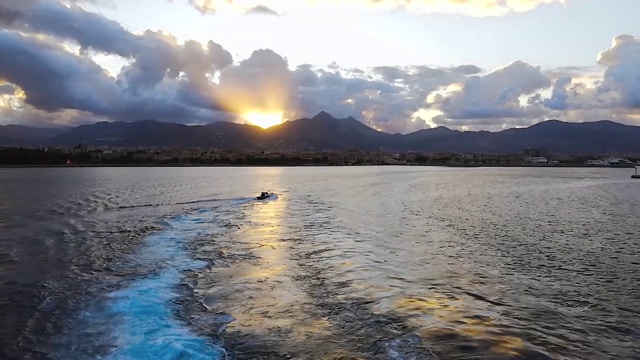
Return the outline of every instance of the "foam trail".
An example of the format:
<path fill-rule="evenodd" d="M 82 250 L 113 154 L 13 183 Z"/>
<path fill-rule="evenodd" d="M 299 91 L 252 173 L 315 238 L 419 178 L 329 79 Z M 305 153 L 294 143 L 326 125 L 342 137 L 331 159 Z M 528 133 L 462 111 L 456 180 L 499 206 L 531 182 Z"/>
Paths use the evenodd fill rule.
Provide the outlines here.
<path fill-rule="evenodd" d="M 207 339 L 194 334 L 174 316 L 176 306 L 173 302 L 178 296 L 174 290 L 183 280 L 183 271 L 201 267 L 206 265 L 189 257 L 188 252 L 184 249 L 185 241 L 190 237 L 207 234 L 205 224 L 212 222 L 212 217 L 205 217 L 206 211 L 191 215 L 180 215 L 166 221 L 170 228 L 161 233 L 153 235 L 146 239 L 146 244 L 141 250 L 139 261 L 147 265 L 157 266 L 157 271 L 154 275 L 131 282 L 126 287 L 109 294 L 107 315 L 117 319 L 117 324 L 113 331 L 115 338 L 115 349 L 105 358 L 113 359 L 225 359 L 225 350 L 210 343 Z"/>

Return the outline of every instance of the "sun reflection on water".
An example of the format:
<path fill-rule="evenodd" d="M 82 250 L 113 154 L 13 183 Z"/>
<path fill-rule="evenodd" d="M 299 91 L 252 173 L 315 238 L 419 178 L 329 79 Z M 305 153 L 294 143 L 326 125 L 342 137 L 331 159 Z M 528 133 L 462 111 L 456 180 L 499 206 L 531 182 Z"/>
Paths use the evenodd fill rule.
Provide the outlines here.
<path fill-rule="evenodd" d="M 321 337 L 332 336 L 331 324 L 328 320 L 313 314 L 313 302 L 294 280 L 298 271 L 297 266 L 290 253 L 290 244 L 286 241 L 288 229 L 283 228 L 282 218 L 286 212 L 287 198 L 279 194 L 277 199 L 273 200 L 251 202 L 245 205 L 243 210 L 246 226 L 242 226 L 227 238 L 218 240 L 217 246 L 225 247 L 227 256 L 242 254 L 246 257 L 250 256 L 251 261 L 243 261 L 240 266 L 216 267 L 211 268 L 206 276 L 210 279 L 215 278 L 225 282 L 225 287 L 212 286 L 201 296 L 209 296 L 219 300 L 210 311 L 223 311 L 232 315 L 236 319 L 228 325 L 227 331 L 264 339 L 286 338 L 289 348 L 301 346 Z"/>
<path fill-rule="evenodd" d="M 408 315 L 410 324 L 418 329 L 417 334 L 426 339 L 436 339 L 441 342 L 447 339 L 459 339 L 454 341 L 475 343 L 484 342 L 490 353 L 514 356 L 519 356 L 525 348 L 525 342 L 520 338 L 513 336 L 506 336 L 501 333 L 501 329 L 495 318 L 500 315 L 487 310 L 485 315 L 478 315 L 476 310 L 472 312 L 469 308 L 471 304 L 463 296 L 443 295 L 439 294 L 431 297 L 410 297 L 396 298 L 387 305 L 385 311 L 392 311 Z"/>

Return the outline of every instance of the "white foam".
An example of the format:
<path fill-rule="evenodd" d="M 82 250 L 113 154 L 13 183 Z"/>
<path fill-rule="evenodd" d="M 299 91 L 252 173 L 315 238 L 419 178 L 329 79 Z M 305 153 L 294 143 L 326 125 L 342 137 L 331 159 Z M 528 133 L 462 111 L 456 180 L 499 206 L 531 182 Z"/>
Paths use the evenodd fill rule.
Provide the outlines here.
<path fill-rule="evenodd" d="M 178 215 L 167 221 L 170 226 L 166 231 L 149 236 L 136 262 L 147 265 L 151 264 L 160 270 L 157 273 L 132 282 L 122 289 L 110 293 L 106 312 L 93 315 L 113 317 L 118 320 L 112 332 L 115 338 L 115 348 L 106 358 L 111 359 L 170 359 L 178 358 L 201 359 L 225 359 L 225 350 L 210 343 L 207 338 L 196 335 L 182 322 L 175 317 L 176 306 L 173 301 L 179 296 L 174 290 L 183 280 L 183 271 L 202 267 L 206 263 L 192 259 L 184 248 L 185 242 L 190 238 L 208 233 L 206 227 L 215 219 L 211 212 L 201 211 L 193 215 Z"/>

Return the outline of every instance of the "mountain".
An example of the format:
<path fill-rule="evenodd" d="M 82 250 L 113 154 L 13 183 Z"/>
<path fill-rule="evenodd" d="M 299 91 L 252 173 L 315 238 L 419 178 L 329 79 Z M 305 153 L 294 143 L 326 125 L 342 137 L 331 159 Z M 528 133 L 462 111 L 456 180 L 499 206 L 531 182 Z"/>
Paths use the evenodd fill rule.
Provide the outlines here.
<path fill-rule="evenodd" d="M 625 125 L 606 120 L 594 122 L 576 123 L 571 123 L 554 120 L 548 120 L 526 128 L 517 128 L 494 132 L 481 131 L 475 132 L 460 132 L 441 127 L 434 129 L 421 130 L 414 133 L 405 135 L 404 143 L 398 144 L 402 149 L 419 148 L 425 151 L 483 152 L 492 153 L 514 153 L 519 152 L 524 148 L 542 148 L 554 153 L 577 154 L 600 154 L 617 152 L 640 154 L 640 127 Z"/>
<path fill-rule="evenodd" d="M 7 130 L 8 126 L 0 127 L 0 145 L 10 145 L 40 142 L 50 145 L 74 146 L 78 144 L 93 146 L 132 147 L 151 147 L 243 149 L 281 151 L 300 150 L 347 150 L 353 148 L 364 150 L 409 151 L 435 152 L 440 151 L 502 153 L 520 153 L 523 148 L 542 148 L 555 153 L 582 154 L 603 154 L 607 153 L 640 154 L 640 127 L 625 125 L 606 120 L 583 123 L 569 123 L 556 120 L 550 120 L 525 128 L 503 130 L 499 132 L 477 131 L 462 132 L 442 127 L 426 129 L 403 135 L 383 133 L 369 127 L 354 118 L 337 119 L 325 112 L 321 112 L 314 117 L 288 121 L 265 130 L 256 126 L 222 122 L 205 125 L 186 125 L 148 120 L 132 122 L 103 122 L 80 126 L 52 134 L 51 129 L 38 129 L 12 126 L 12 132 Z"/>
<path fill-rule="evenodd" d="M 625 125 L 605 120 L 595 122 L 575 123 L 569 123 L 556 120 L 549 120 L 524 129 L 509 129 L 496 134 L 494 148 L 498 151 L 514 147 L 520 144 L 528 144 L 527 147 L 533 147 L 549 149 L 557 153 L 640 153 L 640 127 Z"/>
<path fill-rule="evenodd" d="M 293 121 L 289 121 L 271 128 L 266 133 L 267 143 L 285 148 L 329 150 L 346 150 L 351 148 L 368 149 L 375 149 L 384 144 L 386 138 L 389 134 L 378 132 L 352 117 L 344 119 L 337 119 L 324 111 L 311 118 L 304 118 Z"/>
<path fill-rule="evenodd" d="M 0 125 L 0 146 L 37 146 L 48 142 L 49 139 L 68 130 L 68 128 L 47 128 L 29 127 L 21 125 Z"/>
<path fill-rule="evenodd" d="M 237 124 L 228 122 L 218 122 L 207 125 L 198 125 L 190 126 L 181 124 L 160 122 L 153 120 L 143 120 L 134 122 L 101 122 L 90 125 L 81 125 L 49 139 L 52 145 L 74 146 L 80 144 L 95 146 L 128 147 L 173 147 L 177 148 L 204 147 L 236 148 L 235 144 L 246 145 L 256 141 L 265 131 L 257 126 Z"/>

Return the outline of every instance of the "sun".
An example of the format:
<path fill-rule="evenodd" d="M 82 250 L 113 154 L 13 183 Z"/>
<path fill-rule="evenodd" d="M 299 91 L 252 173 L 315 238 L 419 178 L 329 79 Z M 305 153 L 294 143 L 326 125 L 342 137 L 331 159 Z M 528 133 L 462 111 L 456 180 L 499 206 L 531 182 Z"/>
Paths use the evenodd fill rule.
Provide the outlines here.
<path fill-rule="evenodd" d="M 253 124 L 261 127 L 265 129 L 278 124 L 282 123 L 283 112 L 270 112 L 266 113 L 260 112 L 253 112 L 251 113 L 247 113 L 242 116 L 243 118 Z"/>

